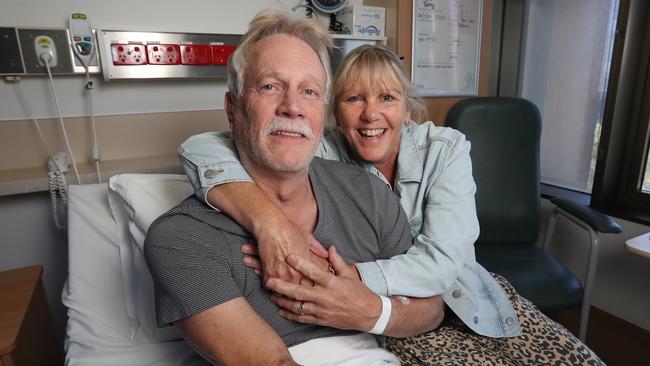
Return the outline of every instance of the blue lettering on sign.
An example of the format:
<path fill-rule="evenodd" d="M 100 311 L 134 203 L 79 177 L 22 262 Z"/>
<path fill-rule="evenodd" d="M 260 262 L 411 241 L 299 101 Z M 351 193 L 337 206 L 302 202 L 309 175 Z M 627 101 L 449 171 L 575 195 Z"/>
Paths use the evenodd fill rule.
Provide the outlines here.
<path fill-rule="evenodd" d="M 365 27 L 357 26 L 357 32 L 363 35 L 368 35 L 370 36 L 374 35 L 379 36 L 380 34 L 380 32 L 378 28 L 374 26 L 369 26 Z"/>

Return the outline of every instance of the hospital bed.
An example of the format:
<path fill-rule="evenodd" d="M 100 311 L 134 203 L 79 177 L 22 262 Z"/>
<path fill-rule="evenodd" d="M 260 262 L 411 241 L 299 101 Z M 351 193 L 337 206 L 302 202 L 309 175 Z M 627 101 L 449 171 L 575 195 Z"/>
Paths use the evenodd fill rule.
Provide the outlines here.
<path fill-rule="evenodd" d="M 109 184 L 70 186 L 68 208 L 69 275 L 63 290 L 62 299 L 68 310 L 68 322 L 65 342 L 66 365 L 207 365 L 188 345 L 174 327 L 158 328 L 155 321 L 153 282 L 143 257 L 142 246 L 147 229 L 153 220 L 191 194 L 192 189 L 185 176 L 170 174 L 126 174 L 113 177 Z"/>

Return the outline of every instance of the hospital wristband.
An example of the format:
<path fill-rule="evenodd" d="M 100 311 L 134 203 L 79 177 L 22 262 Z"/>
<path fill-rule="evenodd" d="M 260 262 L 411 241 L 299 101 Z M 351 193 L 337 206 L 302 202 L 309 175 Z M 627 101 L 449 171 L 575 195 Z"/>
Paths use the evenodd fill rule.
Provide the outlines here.
<path fill-rule="evenodd" d="M 375 334 L 382 334 L 385 330 L 390 318 L 392 309 L 392 304 L 390 298 L 383 296 L 379 295 L 382 301 L 382 310 L 380 315 L 377 321 L 374 326 L 369 332 Z"/>

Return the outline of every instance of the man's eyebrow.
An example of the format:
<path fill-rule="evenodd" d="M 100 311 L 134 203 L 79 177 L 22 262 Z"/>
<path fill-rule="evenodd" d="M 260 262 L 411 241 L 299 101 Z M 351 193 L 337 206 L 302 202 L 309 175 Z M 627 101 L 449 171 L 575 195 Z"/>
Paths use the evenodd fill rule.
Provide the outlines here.
<path fill-rule="evenodd" d="M 257 84 L 261 79 L 266 78 L 272 78 L 282 82 L 282 80 L 288 75 L 274 71 L 269 73 L 265 73 L 264 70 L 256 75 L 254 79 L 254 83 Z M 304 84 L 305 81 L 309 82 L 313 82 L 317 84 L 319 88 L 323 88 L 323 83 L 319 81 L 319 79 L 315 74 L 309 73 L 306 80 L 300 80 L 300 84 Z"/>

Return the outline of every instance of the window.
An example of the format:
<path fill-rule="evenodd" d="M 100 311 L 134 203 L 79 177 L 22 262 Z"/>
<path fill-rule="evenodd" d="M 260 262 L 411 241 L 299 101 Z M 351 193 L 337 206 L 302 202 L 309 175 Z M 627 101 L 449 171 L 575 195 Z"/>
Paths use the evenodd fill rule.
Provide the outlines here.
<path fill-rule="evenodd" d="M 527 2 L 520 66 L 519 96 L 531 100 L 539 108 L 542 119 L 541 154 L 541 178 L 543 183 L 587 193 L 591 193 L 610 69 L 619 0 L 532 0 Z"/>
<path fill-rule="evenodd" d="M 499 57 L 498 96 L 520 96 L 531 100 L 537 105 L 542 116 L 541 174 L 547 194 L 563 196 L 567 193 L 581 201 L 591 202 L 591 206 L 612 215 L 650 225 L 650 0 L 528 0 L 529 1 L 503 1 L 501 41 Z"/>

